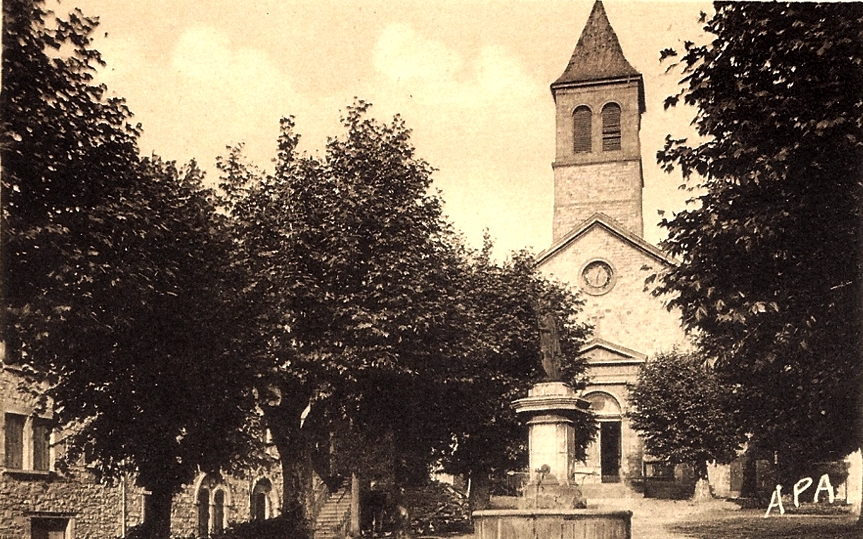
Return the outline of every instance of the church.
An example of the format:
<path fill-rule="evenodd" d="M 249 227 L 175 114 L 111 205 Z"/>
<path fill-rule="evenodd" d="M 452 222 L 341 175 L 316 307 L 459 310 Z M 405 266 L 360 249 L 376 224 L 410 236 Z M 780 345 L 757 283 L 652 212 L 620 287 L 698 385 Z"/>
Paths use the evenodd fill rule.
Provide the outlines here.
<path fill-rule="evenodd" d="M 554 201 L 551 246 L 538 255 L 537 266 L 542 273 L 577 288 L 585 302 L 582 320 L 594 326 L 592 338 L 581 351 L 587 359 L 590 383 L 581 396 L 589 401 L 600 423 L 599 435 L 588 451 L 587 461 L 576 468 L 576 481 L 587 488 L 594 483 L 619 483 L 628 488 L 642 484 L 645 476 L 673 473 L 645 457 L 638 434 L 631 427 L 628 420 L 627 385 L 635 382 L 639 366 L 658 353 L 689 346 L 678 313 L 666 309 L 660 298 L 652 296 L 644 280 L 675 262 L 655 246 L 644 240 L 642 206 L 643 174 L 639 133 L 642 114 L 646 111 L 643 76 L 628 62 L 600 1 L 596 1 L 564 72 L 550 87 L 555 106 L 556 150 L 552 165 L 554 180 Z"/>

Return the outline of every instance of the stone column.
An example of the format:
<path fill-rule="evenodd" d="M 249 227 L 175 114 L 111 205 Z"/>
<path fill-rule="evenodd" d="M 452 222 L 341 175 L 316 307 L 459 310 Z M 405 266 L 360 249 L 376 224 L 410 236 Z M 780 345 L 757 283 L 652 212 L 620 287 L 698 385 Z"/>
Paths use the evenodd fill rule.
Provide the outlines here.
<path fill-rule="evenodd" d="M 545 382 L 534 385 L 527 398 L 517 400 L 513 403 L 517 412 L 528 417 L 529 435 L 529 463 L 530 480 L 523 497 L 523 506 L 528 507 L 570 507 L 583 506 L 584 501 L 574 482 L 573 475 L 576 460 L 575 453 L 575 431 L 573 418 L 587 409 L 588 403 L 577 397 L 573 389 L 563 382 Z"/>

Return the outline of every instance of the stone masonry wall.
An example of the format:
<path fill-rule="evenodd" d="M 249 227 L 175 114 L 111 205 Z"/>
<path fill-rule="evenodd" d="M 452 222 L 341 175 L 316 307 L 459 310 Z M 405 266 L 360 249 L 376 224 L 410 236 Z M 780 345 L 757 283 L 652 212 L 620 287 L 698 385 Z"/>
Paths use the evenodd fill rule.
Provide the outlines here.
<path fill-rule="evenodd" d="M 559 240 L 596 212 L 602 212 L 616 220 L 632 233 L 641 236 L 643 229 L 642 206 L 641 165 L 640 160 L 631 160 L 555 168 L 555 203 L 553 219 L 554 241 Z"/>
<path fill-rule="evenodd" d="M 689 344 L 677 312 L 669 312 L 658 298 L 645 291 L 645 278 L 662 268 L 662 262 L 600 225 L 596 225 L 540 266 L 542 273 L 581 288 L 583 268 L 592 260 L 603 260 L 611 266 L 614 272 L 614 287 L 605 294 L 597 296 L 581 293 L 586 305 L 579 319 L 594 326 L 593 336 L 651 357 L 677 347 L 685 349 Z M 621 477 L 626 482 L 641 476 L 642 445 L 637 433 L 630 426 L 626 418 L 628 393 L 627 384 L 635 382 L 638 366 L 628 362 L 613 363 L 613 354 L 592 354 L 604 363 L 587 369 L 593 383 L 585 389 L 585 394 L 599 392 L 612 396 L 620 405 L 621 437 Z M 598 481 L 600 463 L 599 442 L 589 447 L 584 479 L 588 481 Z"/>
<path fill-rule="evenodd" d="M 560 252 L 544 262 L 540 268 L 543 274 L 552 276 L 575 287 L 581 287 L 581 270 L 590 260 L 599 259 L 607 261 L 615 271 L 616 282 L 611 291 L 599 297 L 582 293 L 585 304 L 581 320 L 594 325 L 594 336 L 651 356 L 660 351 L 670 350 L 676 346 L 686 346 L 687 340 L 677 312 L 669 312 L 658 298 L 645 291 L 645 278 L 661 269 L 662 262 L 631 245 L 598 224 Z"/>
<path fill-rule="evenodd" d="M 31 537 L 31 518 L 54 517 L 70 519 L 75 539 L 97 539 L 119 537 L 122 532 L 123 500 L 123 485 L 119 483 L 111 484 L 99 484 L 84 470 L 64 477 L 57 474 L 32 475 L 21 473 L 4 472 L 0 485 L 0 539 L 21 539 Z M 126 504 L 127 528 L 137 523 L 141 513 L 140 494 L 135 495 L 136 490 L 126 485 Z"/>
<path fill-rule="evenodd" d="M 56 518 L 69 520 L 68 532 L 81 539 L 119 537 L 123 529 L 123 504 L 125 487 L 126 526 L 135 524 L 140 516 L 140 494 L 135 495 L 135 489 L 121 483 L 99 483 L 85 467 L 74 467 L 65 474 L 53 470 L 53 462 L 62 455 L 62 433 L 52 436 L 51 459 L 51 470 L 33 470 L 31 456 L 25 456 L 23 469 L 6 469 L 5 440 L 7 414 L 50 417 L 50 410 L 39 410 L 37 397 L 23 385 L 24 379 L 14 367 L 4 366 L 0 369 L 0 449 L 3 453 L 0 461 L 0 539 L 22 539 L 31 537 L 31 525 L 34 518 Z M 31 434 L 25 430 L 32 427 L 29 422 L 25 426 L 24 453 L 30 452 Z"/>
<path fill-rule="evenodd" d="M 132 527 L 141 523 L 144 517 L 145 492 L 134 484 L 134 478 L 128 477 L 121 481 L 101 482 L 84 466 L 76 466 L 64 473 L 53 469 L 53 462 L 62 455 L 62 434 L 52 436 L 51 470 L 34 470 L 28 465 L 32 460 L 25 459 L 23 469 L 6 469 L 5 440 L 5 422 L 7 414 L 23 415 L 29 418 L 38 410 L 37 397 L 22 384 L 23 378 L 15 368 L 0 364 L 0 539 L 31 539 L 33 519 L 60 519 L 67 522 L 67 537 L 78 539 L 108 539 L 121 536 Z M 268 517 L 277 516 L 281 501 L 281 478 L 278 465 L 271 469 L 249 470 L 244 478 L 227 477 L 219 482 L 226 494 L 225 507 L 225 525 L 248 521 L 251 516 L 251 492 L 258 480 L 266 478 L 271 484 L 266 513 Z M 197 534 L 198 517 L 197 490 L 202 478 L 187 486 L 175 498 L 172 508 L 172 535 L 189 537 Z M 38 415 L 49 417 L 49 411 L 42 411 Z M 29 440 L 25 435 L 25 451 Z"/>

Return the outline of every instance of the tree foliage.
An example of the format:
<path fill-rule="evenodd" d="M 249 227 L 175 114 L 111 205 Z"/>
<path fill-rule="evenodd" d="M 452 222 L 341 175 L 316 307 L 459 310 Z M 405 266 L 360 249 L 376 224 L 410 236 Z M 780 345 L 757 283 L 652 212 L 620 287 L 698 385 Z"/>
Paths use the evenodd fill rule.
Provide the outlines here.
<path fill-rule="evenodd" d="M 860 90 L 863 77 L 863 7 L 859 4 L 722 2 L 704 28 L 715 37 L 704 46 L 688 43 L 679 65 L 684 73 L 681 94 L 668 99 L 669 106 L 681 99 L 698 108 L 694 124 L 704 141 L 695 145 L 669 137 L 657 160 L 669 171 L 678 166 L 696 195 L 693 206 L 661 224 L 670 232 L 663 247 L 682 261 L 663 275 L 658 293 L 673 292 L 672 306 L 680 308 L 685 326 L 695 331 L 707 356 L 717 358 L 716 369 L 728 382 L 740 386 L 746 425 L 761 447 L 778 452 L 790 475 L 795 462 L 838 458 L 860 446 L 863 367 L 861 360 L 861 211 L 861 158 L 863 154 L 863 101 Z"/>
<path fill-rule="evenodd" d="M 564 380 L 578 390 L 584 387 L 585 364 L 576 357 L 589 329 L 576 319 L 583 302 L 568 288 L 545 279 L 537 272 L 534 258 L 527 252 L 515 252 L 503 264 L 490 260 L 491 244 L 487 242 L 483 250 L 466 255 L 467 265 L 458 294 L 459 304 L 465 308 L 465 327 L 469 330 L 461 337 L 465 347 L 462 360 L 452 363 L 457 370 L 439 385 L 454 396 L 442 399 L 452 407 L 441 420 L 451 429 L 454 446 L 443 458 L 444 471 L 471 478 L 473 490 L 479 490 L 490 477 L 501 478 L 507 471 L 524 469 L 527 465 L 527 430 L 511 405 L 515 399 L 524 397 L 531 385 L 543 379 L 538 322 L 540 303 L 548 304 L 559 325 Z M 592 414 L 583 414 L 577 422 L 576 457 L 584 459 L 587 446 L 594 437 L 597 426 Z"/>
<path fill-rule="evenodd" d="M 128 471 L 136 473 L 138 484 L 152 491 L 161 535 L 165 535 L 172 495 L 200 471 L 229 470 L 254 448 L 253 394 L 249 389 L 257 366 L 244 358 L 244 340 L 235 330 L 244 314 L 234 300 L 233 288 L 243 288 L 243 275 L 225 264 L 231 246 L 199 169 L 193 164 L 180 168 L 156 158 L 139 159 L 137 144 L 139 130 L 122 100 L 105 98 L 106 88 L 93 82 L 101 57 L 89 46 L 96 21 L 76 11 L 64 19 L 47 12 L 39 2 L 16 0 L 3 3 L 2 180 L 2 244 L 4 333 L 9 359 L 48 387 L 44 397 L 51 403 L 57 424 L 69 428 L 69 460 L 85 454 L 93 470 L 109 478 Z"/>
<path fill-rule="evenodd" d="M 260 336 L 259 354 L 274 361 L 273 375 L 261 391 L 273 391 L 272 405 L 263 406 L 284 462 L 304 454 L 311 428 L 325 416 L 349 418 L 361 428 L 398 435 L 411 425 L 398 419 L 411 408 L 410 395 L 422 381 L 420 374 L 428 370 L 450 339 L 443 329 L 447 261 L 442 245 L 447 226 L 440 217 L 440 200 L 428 194 L 431 168 L 413 155 L 406 127 L 399 118 L 387 126 L 364 117 L 367 105 L 359 102 L 344 118 L 345 136 L 330 139 L 322 159 L 296 153 L 297 137 L 290 119 L 283 120 L 275 174 L 262 175 L 244 165 L 238 148 L 221 161 L 225 207 L 232 218 L 233 234 L 238 238 L 234 260 L 251 271 L 255 282 L 245 293 L 248 303 L 266 306 L 255 323 Z M 302 490 L 300 473 L 305 462 L 286 462 L 286 492 L 296 495 Z M 397 435 L 394 443 L 427 441 L 428 434 L 419 431 L 404 440 Z M 310 402 L 313 409 L 307 423 L 300 418 Z"/>
<path fill-rule="evenodd" d="M 565 345 L 572 352 L 586 331 L 572 319 L 580 304 L 570 295 L 539 279 L 530 258 L 521 254 L 503 268 L 490 263 L 487 251 L 470 254 L 442 216 L 442 201 L 430 191 L 432 168 L 415 154 L 407 127 L 398 116 L 388 125 L 368 117 L 369 104 L 358 100 L 343 117 L 344 134 L 330 139 L 322 157 L 299 154 L 293 120 L 284 118 L 274 174 L 264 174 L 245 163 L 238 147 L 221 160 L 223 200 L 236 240 L 235 263 L 252 270 L 254 284 L 245 292 L 248 303 L 267 306 L 255 322 L 260 355 L 273 359 L 273 370 L 262 392 L 274 392 L 264 411 L 286 468 L 285 502 L 299 506 L 303 463 L 291 462 L 311 447 L 344 449 L 337 459 L 348 472 L 375 473 L 382 454 L 390 457 L 395 481 L 400 484 L 427 479 L 431 464 L 457 453 L 462 461 L 474 460 L 474 468 L 489 468 L 491 459 L 510 456 L 501 442 L 515 430 L 509 403 L 516 391 L 538 375 L 539 338 L 532 304 L 537 294 L 548 296 L 568 324 Z M 327 436 L 337 430 L 340 440 L 362 440 L 355 444 L 329 443 Z M 495 427 L 495 444 L 478 449 Z M 584 369 L 576 362 L 573 377 Z M 489 457 L 500 447 L 502 457 Z"/>
<path fill-rule="evenodd" d="M 629 400 L 634 408 L 629 414 L 634 428 L 639 431 L 649 454 L 672 464 L 689 464 L 695 469 L 699 478 L 707 479 L 707 461 L 729 463 L 735 458 L 745 438 L 733 393 L 724 385 L 707 361 L 695 355 L 675 351 L 658 355 L 640 368 L 636 384 L 630 388 Z"/>

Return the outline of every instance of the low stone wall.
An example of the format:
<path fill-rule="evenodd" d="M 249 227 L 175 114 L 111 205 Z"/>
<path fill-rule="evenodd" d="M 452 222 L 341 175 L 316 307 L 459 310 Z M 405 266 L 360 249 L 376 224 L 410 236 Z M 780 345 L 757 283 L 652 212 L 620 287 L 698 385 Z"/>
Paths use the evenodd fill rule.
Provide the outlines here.
<path fill-rule="evenodd" d="M 475 539 L 566 539 L 573 538 L 604 539 L 631 539 L 631 511 L 596 511 L 581 509 L 538 509 L 536 510 L 491 510 L 477 511 L 473 513 Z"/>

